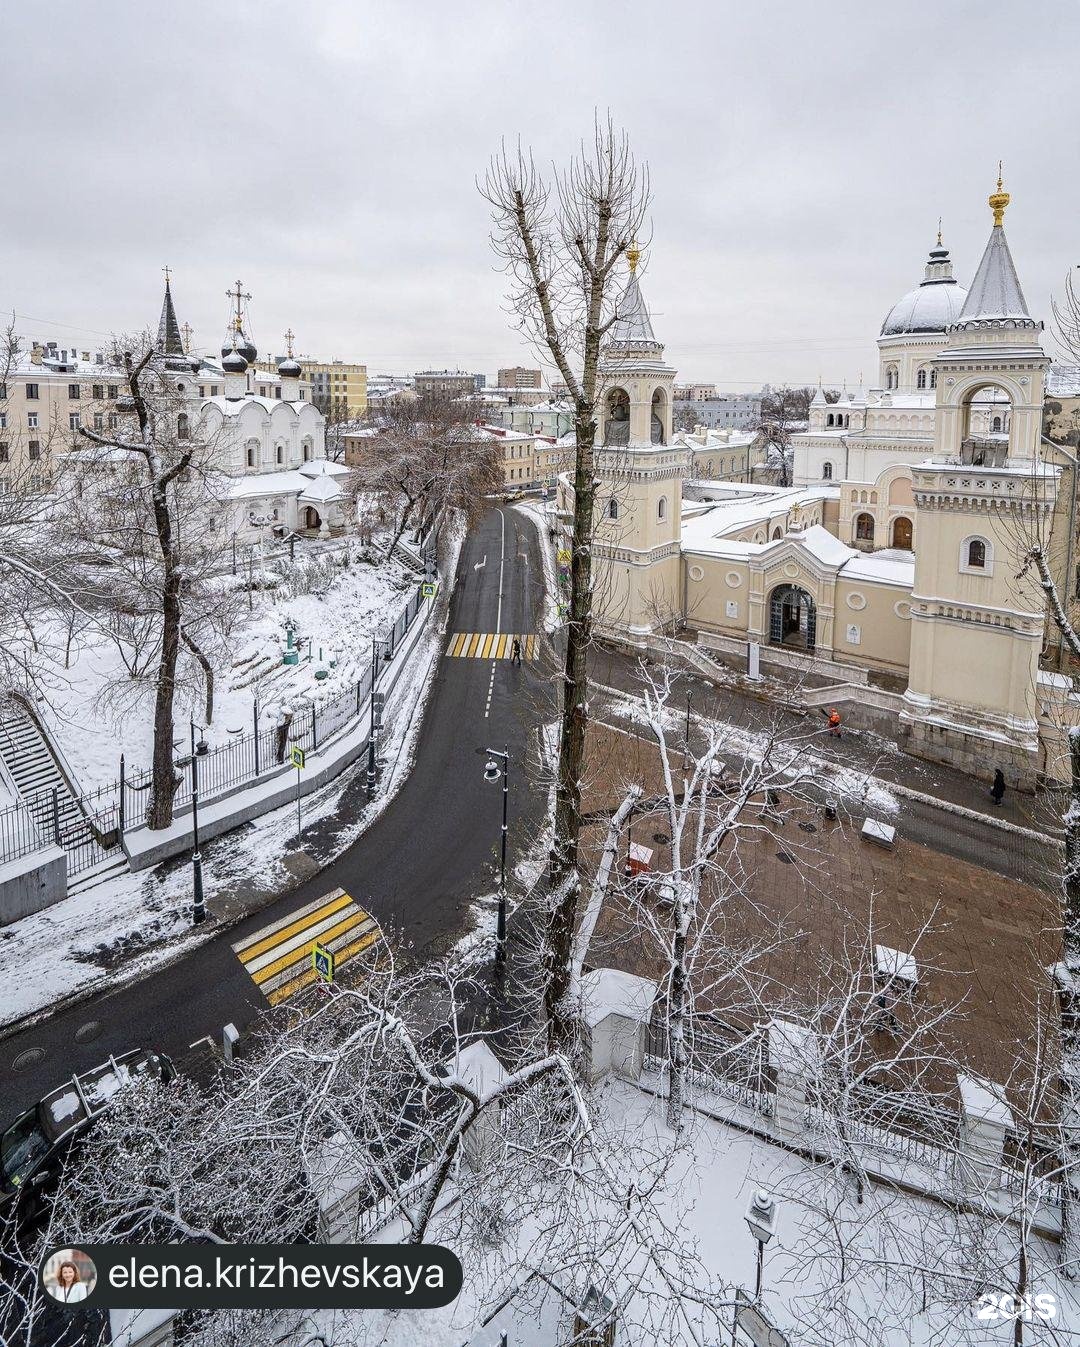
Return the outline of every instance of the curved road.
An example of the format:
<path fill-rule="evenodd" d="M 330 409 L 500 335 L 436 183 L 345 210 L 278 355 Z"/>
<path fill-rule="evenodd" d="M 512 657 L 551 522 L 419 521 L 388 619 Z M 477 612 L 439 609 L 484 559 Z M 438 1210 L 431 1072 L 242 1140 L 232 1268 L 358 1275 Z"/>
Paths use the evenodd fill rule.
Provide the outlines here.
<path fill-rule="evenodd" d="M 69 1006 L 43 1021 L 0 1040 L 0 1127 L 65 1078 L 129 1047 L 145 1045 L 182 1057 L 194 1042 L 231 1021 L 241 1029 L 266 1006 L 230 946 L 338 886 L 375 915 L 395 945 L 409 944 L 420 961 L 441 954 L 470 927 L 469 900 L 495 889 L 493 863 L 501 819 L 501 791 L 483 781 L 483 760 L 474 752 L 479 746 L 508 747 L 512 758 L 510 806 L 510 865 L 539 832 L 546 810 L 546 793 L 537 783 L 535 729 L 551 699 L 545 652 L 539 640 L 544 575 L 535 524 L 518 510 L 497 507 L 466 538 L 459 563 L 459 581 L 451 601 L 446 642 L 457 632 L 538 634 L 539 662 L 516 668 L 507 660 L 440 657 L 412 769 L 393 801 L 354 844 L 311 879 L 172 964 L 138 981 Z M 360 771 L 345 794 L 337 818 L 367 800 Z M 13 1060 L 28 1048 L 44 1048 L 46 1057 L 25 1070 L 13 1071 Z M 81 1045 L 73 1037 L 80 1026 L 95 1019 L 105 1027 L 93 1043 Z"/>

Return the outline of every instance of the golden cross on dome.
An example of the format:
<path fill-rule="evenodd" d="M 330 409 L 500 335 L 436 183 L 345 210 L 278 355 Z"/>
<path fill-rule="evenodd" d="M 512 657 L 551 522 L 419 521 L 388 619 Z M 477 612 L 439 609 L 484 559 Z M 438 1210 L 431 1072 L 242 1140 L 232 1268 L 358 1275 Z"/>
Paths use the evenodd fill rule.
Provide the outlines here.
<path fill-rule="evenodd" d="M 166 284 L 168 287 L 171 274 L 171 269 L 167 265 L 162 268 L 166 280 Z"/>
<path fill-rule="evenodd" d="M 293 341 L 295 336 L 290 327 L 284 334 L 287 347 L 287 353 L 290 360 L 293 356 Z"/>
<path fill-rule="evenodd" d="M 243 330 L 242 310 L 242 302 L 251 300 L 251 294 L 242 291 L 242 280 L 238 279 L 235 283 L 235 290 L 226 290 L 227 297 L 235 301 L 235 316 L 233 320 L 233 327 L 238 334 Z"/>
<path fill-rule="evenodd" d="M 193 329 L 186 321 L 181 330 L 183 341 L 183 347 L 185 354 L 190 354 L 190 341 Z"/>
<path fill-rule="evenodd" d="M 626 250 L 626 255 L 629 265 L 631 274 L 634 274 L 640 259 L 641 251 L 635 238 Z"/>
<path fill-rule="evenodd" d="M 999 159 L 999 166 L 996 192 L 992 193 L 988 199 L 988 203 L 992 209 L 994 227 L 1001 227 L 1003 223 L 1004 212 L 1010 201 L 1010 195 L 1003 190 L 1002 161 Z"/>

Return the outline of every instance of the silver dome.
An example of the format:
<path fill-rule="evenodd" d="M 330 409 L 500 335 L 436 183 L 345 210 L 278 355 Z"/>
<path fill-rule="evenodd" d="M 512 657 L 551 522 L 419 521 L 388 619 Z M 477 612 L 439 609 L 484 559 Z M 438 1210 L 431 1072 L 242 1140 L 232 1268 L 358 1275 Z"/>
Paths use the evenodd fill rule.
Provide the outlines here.
<path fill-rule="evenodd" d="M 944 333 L 946 329 L 957 321 L 967 296 L 967 290 L 951 279 L 925 282 L 912 289 L 892 306 L 881 327 L 880 336 L 907 334 L 929 334 Z"/>

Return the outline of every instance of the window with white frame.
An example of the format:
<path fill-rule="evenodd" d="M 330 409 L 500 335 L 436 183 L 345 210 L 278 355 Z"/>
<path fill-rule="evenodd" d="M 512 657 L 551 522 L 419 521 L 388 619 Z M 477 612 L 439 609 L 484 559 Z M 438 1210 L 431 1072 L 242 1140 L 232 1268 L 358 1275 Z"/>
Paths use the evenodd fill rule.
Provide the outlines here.
<path fill-rule="evenodd" d="M 972 535 L 963 540 L 960 547 L 959 570 L 964 573 L 982 576 L 992 576 L 994 558 L 992 543 L 982 536 Z"/>

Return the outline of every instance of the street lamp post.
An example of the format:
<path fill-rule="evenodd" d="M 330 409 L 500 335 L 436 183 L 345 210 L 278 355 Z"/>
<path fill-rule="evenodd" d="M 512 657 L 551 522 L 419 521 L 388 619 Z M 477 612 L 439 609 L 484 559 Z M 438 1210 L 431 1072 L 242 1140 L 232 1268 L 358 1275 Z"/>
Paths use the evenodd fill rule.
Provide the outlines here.
<path fill-rule="evenodd" d="M 374 792 L 377 772 L 377 736 L 378 730 L 376 720 L 376 686 L 379 669 L 379 643 L 377 638 L 373 638 L 372 663 L 370 690 L 370 717 L 368 751 L 367 788 L 369 792 Z"/>
<path fill-rule="evenodd" d="M 195 737 L 196 725 L 192 717 L 190 723 L 190 755 L 192 802 L 193 844 L 192 864 L 193 868 L 193 896 L 192 919 L 193 925 L 202 924 L 206 919 L 198 823 L 198 757 L 206 752 L 207 748 L 204 740 L 200 740 L 197 747 Z M 202 732 L 206 727 L 198 726 Z"/>
<path fill-rule="evenodd" d="M 506 747 L 502 752 L 489 748 L 483 748 L 476 751 L 487 756 L 483 778 L 490 782 L 498 781 L 501 775 L 503 784 L 502 797 L 502 814 L 500 856 L 500 872 L 495 957 L 497 969 L 501 971 L 505 963 L 506 953 L 506 868 L 508 827 L 509 753 Z"/>
<path fill-rule="evenodd" d="M 753 1191 L 745 1215 L 745 1220 L 757 1244 L 755 1300 L 760 1300 L 763 1281 L 763 1265 L 765 1245 L 775 1236 L 777 1224 L 778 1210 L 775 1198 L 765 1188 Z"/>

